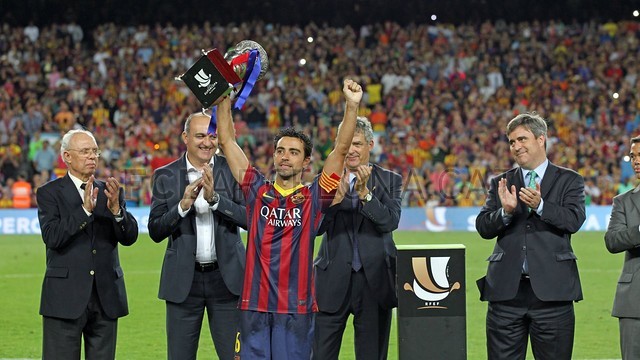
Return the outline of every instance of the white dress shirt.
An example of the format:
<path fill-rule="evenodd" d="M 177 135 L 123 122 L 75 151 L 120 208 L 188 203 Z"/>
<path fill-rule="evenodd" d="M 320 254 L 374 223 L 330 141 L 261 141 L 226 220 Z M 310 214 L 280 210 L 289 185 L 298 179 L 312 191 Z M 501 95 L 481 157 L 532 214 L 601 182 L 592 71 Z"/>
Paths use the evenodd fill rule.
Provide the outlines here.
<path fill-rule="evenodd" d="M 217 207 L 217 203 L 212 206 L 204 199 L 204 191 L 201 190 L 194 203 L 194 207 L 196 214 L 196 236 L 197 240 L 196 251 L 196 261 L 202 263 L 211 263 L 216 261 L 214 222 L 213 212 Z M 186 157 L 187 171 L 189 183 L 196 181 L 202 177 L 202 173 L 192 165 Z M 185 217 L 190 209 L 183 212 L 178 202 L 178 209 L 180 216 Z M 213 156 L 210 162 L 210 167 L 213 169 L 214 159 Z"/>

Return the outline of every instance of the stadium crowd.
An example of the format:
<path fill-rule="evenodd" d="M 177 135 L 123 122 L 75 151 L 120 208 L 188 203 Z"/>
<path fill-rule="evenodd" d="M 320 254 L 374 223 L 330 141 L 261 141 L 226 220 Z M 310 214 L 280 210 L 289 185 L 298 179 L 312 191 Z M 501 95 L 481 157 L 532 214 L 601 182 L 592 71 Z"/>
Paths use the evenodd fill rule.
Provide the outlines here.
<path fill-rule="evenodd" d="M 402 174 L 405 180 L 404 206 L 478 206 L 484 203 L 487 179 L 513 166 L 505 133 L 506 122 L 519 112 L 536 111 L 549 121 L 548 152 L 551 162 L 577 170 L 585 177 L 588 204 L 611 204 L 613 196 L 634 186 L 631 168 L 622 158 L 628 153 L 628 142 L 640 124 L 639 38 L 640 24 L 634 21 L 598 23 L 564 23 L 552 20 L 545 22 L 506 23 L 501 21 L 469 25 L 379 23 L 355 28 L 312 24 L 302 27 L 257 22 L 222 25 L 208 23 L 177 27 L 170 24 L 123 26 L 107 23 L 86 32 L 76 23 L 19 27 L 0 25 L 0 207 L 35 207 L 35 189 L 66 171 L 59 155 L 59 137 L 72 127 L 85 127 L 95 134 L 102 152 L 98 177 L 117 176 L 125 186 L 129 206 L 148 206 L 151 201 L 151 175 L 154 169 L 173 160 L 185 150 L 180 136 L 186 116 L 201 107 L 185 85 L 174 79 L 192 65 L 204 49 L 217 48 L 222 52 L 245 38 L 257 41 L 267 50 L 271 66 L 265 79 L 259 81 L 242 111 L 234 114 L 238 140 L 254 163 L 265 173 L 272 171 L 272 132 L 285 125 L 303 128 L 315 141 L 314 159 L 305 179 L 314 177 L 331 147 L 335 129 L 343 114 L 342 79 L 348 75 L 364 86 L 365 94 L 359 114 L 370 118 L 377 136 L 373 161 Z"/>

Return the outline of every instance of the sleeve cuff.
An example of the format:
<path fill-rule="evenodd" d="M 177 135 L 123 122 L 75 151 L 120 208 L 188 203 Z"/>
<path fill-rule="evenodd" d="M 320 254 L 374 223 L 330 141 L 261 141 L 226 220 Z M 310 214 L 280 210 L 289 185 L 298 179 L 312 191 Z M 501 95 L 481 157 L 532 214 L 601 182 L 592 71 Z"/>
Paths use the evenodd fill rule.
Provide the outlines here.
<path fill-rule="evenodd" d="M 181 207 L 179 202 L 178 201 L 177 208 L 178 206 L 178 211 L 179 215 L 183 218 L 186 217 L 186 216 L 190 210 L 190 208 L 185 211 L 183 211 Z"/>
<path fill-rule="evenodd" d="M 501 208 L 501 214 L 502 220 L 504 224 L 505 225 L 509 225 L 512 219 L 512 216 L 514 215 L 509 215 L 505 213 L 504 208 Z"/>
<path fill-rule="evenodd" d="M 124 215 L 122 209 L 123 208 L 120 208 L 118 214 L 114 215 L 116 222 L 120 222 L 124 219 Z"/>

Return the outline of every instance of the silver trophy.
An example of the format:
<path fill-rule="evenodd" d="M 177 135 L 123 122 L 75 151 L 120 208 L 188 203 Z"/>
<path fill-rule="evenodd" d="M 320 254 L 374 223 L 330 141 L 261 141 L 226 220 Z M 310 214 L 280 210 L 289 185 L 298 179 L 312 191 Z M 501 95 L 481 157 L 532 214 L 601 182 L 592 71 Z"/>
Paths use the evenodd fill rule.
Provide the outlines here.
<path fill-rule="evenodd" d="M 256 81 L 263 78 L 268 69 L 269 62 L 267 54 L 263 47 L 253 40 L 243 40 L 227 51 L 223 57 L 217 49 L 202 50 L 203 56 L 186 72 L 175 79 L 184 81 L 201 103 L 204 109 L 216 104 L 227 95 L 236 100 L 236 108 L 240 108 L 252 90 Z"/>

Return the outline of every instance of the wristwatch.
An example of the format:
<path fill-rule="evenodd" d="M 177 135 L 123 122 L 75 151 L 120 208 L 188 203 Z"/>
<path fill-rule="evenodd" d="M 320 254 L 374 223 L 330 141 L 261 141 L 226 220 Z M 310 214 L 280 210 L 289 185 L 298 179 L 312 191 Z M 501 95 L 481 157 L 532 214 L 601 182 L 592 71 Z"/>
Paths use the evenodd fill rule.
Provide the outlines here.
<path fill-rule="evenodd" d="M 214 193 L 210 200 L 208 200 L 209 205 L 212 206 L 219 202 L 219 200 L 220 198 L 218 193 Z"/>
<path fill-rule="evenodd" d="M 362 201 L 363 203 L 367 203 L 371 201 L 373 197 L 371 192 L 369 191 L 365 197 Z"/>

